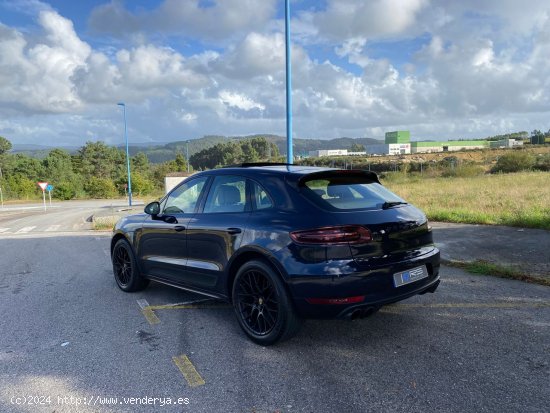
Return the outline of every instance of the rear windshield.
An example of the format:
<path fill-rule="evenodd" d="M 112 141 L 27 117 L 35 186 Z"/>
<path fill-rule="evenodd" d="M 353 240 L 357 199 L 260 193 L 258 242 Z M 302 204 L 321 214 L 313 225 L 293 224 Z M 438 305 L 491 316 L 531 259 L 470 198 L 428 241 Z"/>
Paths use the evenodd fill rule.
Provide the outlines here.
<path fill-rule="evenodd" d="M 339 176 L 320 179 L 307 180 L 303 183 L 302 193 L 313 202 L 323 208 L 342 210 L 373 209 L 382 209 L 385 203 L 400 202 L 405 202 L 405 201 L 378 183 L 366 180 L 362 177 L 345 177 Z"/>

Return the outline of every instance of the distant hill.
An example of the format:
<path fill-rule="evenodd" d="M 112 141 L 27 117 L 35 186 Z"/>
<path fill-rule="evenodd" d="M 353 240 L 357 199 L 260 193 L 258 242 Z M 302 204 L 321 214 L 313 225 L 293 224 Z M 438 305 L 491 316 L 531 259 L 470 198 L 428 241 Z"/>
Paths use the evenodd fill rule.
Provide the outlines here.
<path fill-rule="evenodd" d="M 187 141 L 179 141 L 159 144 L 157 143 L 148 143 L 130 144 L 129 151 L 131 156 L 141 152 L 146 154 L 150 162 L 155 163 L 161 163 L 170 160 L 175 159 L 177 153 L 182 153 L 185 157 L 188 143 L 189 156 L 220 143 L 227 142 L 231 140 L 241 140 L 262 137 L 276 144 L 281 154 L 286 154 L 286 137 L 268 134 L 259 134 L 255 135 L 226 137 L 224 136 L 210 135 L 197 139 L 191 139 Z M 332 149 L 349 149 L 353 144 L 370 145 L 384 143 L 381 141 L 369 138 L 353 138 L 344 137 L 333 139 L 293 139 L 294 154 L 297 156 L 307 155 L 309 151 L 313 150 Z M 39 145 L 14 145 L 12 153 L 22 153 L 35 158 L 44 158 L 54 147 Z M 68 146 L 60 146 L 59 148 L 64 149 L 72 153 L 76 153 L 80 147 Z M 125 145 L 117 145 L 121 150 L 125 150 Z"/>
<path fill-rule="evenodd" d="M 50 146 L 30 144 L 14 144 L 12 148 L 11 153 L 21 153 L 33 158 L 42 159 L 46 157 L 51 150 L 55 148 Z M 76 153 L 79 147 L 75 146 L 60 146 L 57 147 L 66 150 L 71 154 Z"/>
<path fill-rule="evenodd" d="M 187 142 L 189 142 L 189 156 L 220 143 L 227 142 L 231 140 L 238 140 L 251 139 L 259 137 L 263 137 L 276 144 L 281 154 L 286 154 L 286 137 L 276 135 L 264 134 L 230 137 L 218 136 L 206 136 L 202 138 L 185 141 L 172 142 L 168 144 L 145 147 L 137 147 L 133 146 L 129 148 L 131 155 L 141 152 L 146 154 L 150 162 L 157 163 L 169 160 L 174 159 L 178 152 L 186 155 L 186 150 Z M 331 149 L 349 149 L 354 143 L 364 145 L 380 144 L 382 141 L 369 138 L 350 138 L 344 137 L 330 140 L 318 139 L 293 139 L 294 154 L 298 156 L 307 155 L 310 150 Z"/>

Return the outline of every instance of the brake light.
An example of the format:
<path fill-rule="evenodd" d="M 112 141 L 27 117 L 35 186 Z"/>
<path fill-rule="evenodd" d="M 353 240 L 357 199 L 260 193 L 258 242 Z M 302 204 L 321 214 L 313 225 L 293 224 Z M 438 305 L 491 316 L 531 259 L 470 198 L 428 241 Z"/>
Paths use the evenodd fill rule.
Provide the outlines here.
<path fill-rule="evenodd" d="M 290 236 L 293 241 L 303 244 L 344 244 L 348 243 L 353 244 L 360 244 L 367 243 L 372 241 L 372 236 L 370 232 L 367 228 L 357 225 L 349 225 L 345 226 L 338 226 L 324 227 L 315 229 L 291 232 Z"/>
<path fill-rule="evenodd" d="M 306 298 L 306 300 L 309 304 L 328 305 L 354 304 L 363 302 L 366 296 L 353 296 L 355 297 L 335 298 Z"/>

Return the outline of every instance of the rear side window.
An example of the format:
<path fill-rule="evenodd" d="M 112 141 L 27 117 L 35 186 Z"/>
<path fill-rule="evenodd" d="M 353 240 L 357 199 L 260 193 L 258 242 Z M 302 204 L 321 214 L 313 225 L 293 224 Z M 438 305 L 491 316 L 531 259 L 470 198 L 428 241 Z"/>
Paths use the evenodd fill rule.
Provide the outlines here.
<path fill-rule="evenodd" d="M 405 201 L 378 183 L 366 180 L 362 177 L 352 176 L 347 177 L 343 176 L 336 176 L 319 179 L 306 180 L 303 184 L 302 194 L 321 207 L 325 208 L 341 210 L 374 209 L 381 209 L 385 203 L 400 202 L 405 202 Z"/>
<path fill-rule="evenodd" d="M 246 201 L 246 179 L 238 176 L 217 176 L 214 180 L 209 192 L 204 208 L 204 213 L 225 213 L 232 212 L 232 213 L 245 211 Z"/>
<path fill-rule="evenodd" d="M 273 205 L 271 198 L 263 187 L 257 183 L 251 180 L 251 186 L 253 197 L 255 208 L 257 210 L 270 209 Z"/>

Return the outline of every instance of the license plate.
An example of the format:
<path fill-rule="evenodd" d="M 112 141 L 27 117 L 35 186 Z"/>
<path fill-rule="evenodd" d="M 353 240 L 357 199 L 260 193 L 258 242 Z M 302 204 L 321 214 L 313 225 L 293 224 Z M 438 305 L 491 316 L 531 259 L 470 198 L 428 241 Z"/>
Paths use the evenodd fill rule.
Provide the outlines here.
<path fill-rule="evenodd" d="M 428 273 L 425 265 L 397 273 L 393 275 L 395 287 L 399 287 L 416 281 L 422 279 L 427 278 L 429 274 Z"/>

